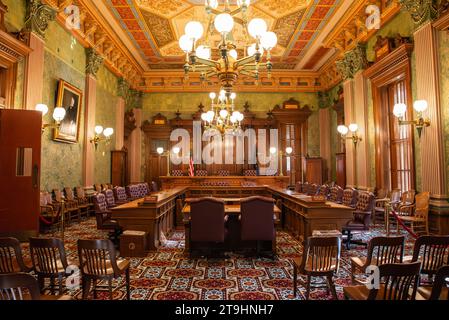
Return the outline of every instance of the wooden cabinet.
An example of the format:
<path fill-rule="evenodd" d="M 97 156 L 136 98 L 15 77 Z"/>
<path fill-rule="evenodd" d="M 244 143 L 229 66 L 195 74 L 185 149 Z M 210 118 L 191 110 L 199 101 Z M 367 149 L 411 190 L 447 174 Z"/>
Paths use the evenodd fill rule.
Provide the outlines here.
<path fill-rule="evenodd" d="M 115 185 L 124 186 L 129 184 L 128 168 L 127 163 L 127 151 L 123 150 L 118 151 L 111 151 L 111 182 L 115 187 Z"/>
<path fill-rule="evenodd" d="M 304 182 L 315 183 L 321 185 L 323 182 L 323 159 L 319 157 L 312 157 L 310 158 L 303 158 L 304 178 Z"/>
<path fill-rule="evenodd" d="M 336 156 L 336 184 L 343 188 L 347 187 L 346 186 L 346 162 L 345 153 L 337 153 Z"/>

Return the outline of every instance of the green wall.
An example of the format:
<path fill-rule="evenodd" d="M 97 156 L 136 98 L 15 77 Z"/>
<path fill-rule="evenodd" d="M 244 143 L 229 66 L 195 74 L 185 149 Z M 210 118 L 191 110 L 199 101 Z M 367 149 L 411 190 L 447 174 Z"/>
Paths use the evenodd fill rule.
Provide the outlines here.
<path fill-rule="evenodd" d="M 96 108 L 96 124 L 101 125 L 105 128 L 108 127 L 116 128 L 116 117 L 115 110 L 118 101 L 117 94 L 117 89 L 118 79 L 109 71 L 103 66 L 101 66 L 97 74 Z M 113 141 L 106 143 L 104 142 L 99 143 L 98 147 L 95 153 L 95 160 L 94 169 L 95 167 L 94 179 L 95 183 L 111 182 L 110 167 L 111 155 L 110 151 L 114 149 L 114 145 Z M 115 133 L 112 137 L 113 140 L 115 136 Z"/>
<path fill-rule="evenodd" d="M 444 133 L 444 137 L 446 166 L 446 172 L 449 172 L 449 139 L 446 137 L 449 137 L 449 62 L 449 34 L 446 32 L 439 32 L 439 45 L 440 73 L 440 87 L 441 91 L 440 100 L 442 112 L 442 120 Z M 449 173 L 446 177 L 447 181 L 447 185 L 449 185 Z"/>
<path fill-rule="evenodd" d="M 14 32 L 19 31 L 23 28 L 25 20 L 26 12 L 26 0 L 1 0 L 8 8 L 8 12 L 5 17 L 5 22 L 8 32 Z"/>

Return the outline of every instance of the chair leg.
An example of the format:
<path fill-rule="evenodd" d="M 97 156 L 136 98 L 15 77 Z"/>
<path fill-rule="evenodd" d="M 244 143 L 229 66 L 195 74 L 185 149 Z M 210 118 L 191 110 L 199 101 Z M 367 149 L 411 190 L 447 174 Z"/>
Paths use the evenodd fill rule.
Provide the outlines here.
<path fill-rule="evenodd" d="M 60 274 L 58 275 L 59 289 L 59 295 L 62 295 L 63 293 L 63 278 L 62 274 Z"/>
<path fill-rule="evenodd" d="M 54 282 L 54 276 L 52 276 L 54 275 L 50 276 L 50 291 L 52 295 L 55 293 L 54 290 L 55 283 Z"/>
<path fill-rule="evenodd" d="M 337 297 L 336 289 L 334 284 L 333 279 L 331 275 L 330 275 L 328 276 L 327 277 L 328 285 L 332 294 L 333 298 L 336 300 L 338 300 L 338 295 Z"/>
<path fill-rule="evenodd" d="M 45 284 L 45 278 L 43 276 L 39 275 L 38 276 L 38 282 L 39 288 L 41 293 L 43 293 L 44 288 Z"/>
<path fill-rule="evenodd" d="M 351 260 L 351 282 L 353 286 L 355 283 L 355 274 L 356 268 L 354 264 L 353 264 Z"/>
<path fill-rule="evenodd" d="M 130 272 L 128 267 L 126 270 L 126 282 L 127 296 L 127 300 L 130 300 Z"/>
<path fill-rule="evenodd" d="M 307 277 L 306 290 L 306 300 L 309 300 L 310 290 L 311 281 L 312 279 L 311 280 L 312 277 L 308 275 Z"/>
<path fill-rule="evenodd" d="M 93 279 L 93 295 L 94 299 L 97 299 L 97 287 L 96 289 L 97 284 L 97 280 L 95 279 Z"/>
<path fill-rule="evenodd" d="M 297 267 L 295 263 L 293 265 L 293 292 L 294 298 L 296 297 L 297 289 Z"/>
<path fill-rule="evenodd" d="M 110 278 L 109 277 L 108 282 L 109 296 L 110 300 L 113 300 L 112 285 L 112 279 Z"/>
<path fill-rule="evenodd" d="M 89 294 L 91 282 L 91 280 L 84 277 L 82 280 L 82 299 L 85 300 L 86 300 Z"/>

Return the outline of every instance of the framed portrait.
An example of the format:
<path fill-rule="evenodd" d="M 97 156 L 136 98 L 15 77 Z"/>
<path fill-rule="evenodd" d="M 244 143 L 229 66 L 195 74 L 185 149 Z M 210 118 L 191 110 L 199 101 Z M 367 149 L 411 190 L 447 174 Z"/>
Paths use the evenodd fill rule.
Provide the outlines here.
<path fill-rule="evenodd" d="M 64 118 L 61 122 L 59 128 L 56 128 L 54 132 L 54 140 L 69 143 L 74 143 L 78 142 L 81 109 L 82 105 L 82 91 L 79 89 L 63 80 L 59 80 L 56 103 L 56 107 L 62 107 L 66 110 L 66 114 Z"/>

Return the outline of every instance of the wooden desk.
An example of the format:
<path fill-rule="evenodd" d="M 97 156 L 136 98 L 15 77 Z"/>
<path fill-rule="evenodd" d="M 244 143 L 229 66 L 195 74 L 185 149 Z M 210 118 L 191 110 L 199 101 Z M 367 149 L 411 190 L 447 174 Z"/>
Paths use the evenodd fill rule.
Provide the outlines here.
<path fill-rule="evenodd" d="M 192 176 L 194 177 L 186 176 L 162 176 L 160 178 L 163 189 L 167 189 L 181 186 L 188 187 L 212 187 L 216 186 L 227 187 L 233 187 L 246 188 L 242 185 L 249 183 L 260 186 L 267 185 L 286 188 L 290 180 L 288 176 Z"/>
<path fill-rule="evenodd" d="M 241 208 L 240 204 L 225 204 L 225 214 L 240 214 L 241 210 Z M 186 204 L 183 209 L 182 212 L 185 216 L 186 215 L 190 214 L 191 211 L 190 206 L 189 204 Z M 281 211 L 275 204 L 274 206 L 274 212 L 276 216 L 277 218 L 281 212 Z"/>
<path fill-rule="evenodd" d="M 120 226 L 125 230 L 134 230 L 147 232 L 147 246 L 146 250 L 155 250 L 160 244 L 160 232 L 168 233 L 174 228 L 174 215 L 176 203 L 176 198 L 184 194 L 186 189 L 185 187 L 180 187 L 169 190 L 162 191 L 157 193 L 152 193 L 158 195 L 158 202 L 142 206 L 138 204 L 144 199 L 138 199 L 111 209 L 112 213 L 112 219 L 117 220 Z"/>
<path fill-rule="evenodd" d="M 269 187 L 272 193 L 274 198 L 282 200 L 283 210 L 283 227 L 299 240 L 303 240 L 312 235 L 313 230 L 341 230 L 344 225 L 353 218 L 353 213 L 354 209 L 350 207 L 328 201 L 321 203 L 315 203 L 305 196 L 285 189 L 274 187 Z"/>

